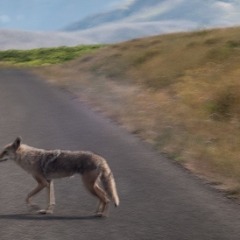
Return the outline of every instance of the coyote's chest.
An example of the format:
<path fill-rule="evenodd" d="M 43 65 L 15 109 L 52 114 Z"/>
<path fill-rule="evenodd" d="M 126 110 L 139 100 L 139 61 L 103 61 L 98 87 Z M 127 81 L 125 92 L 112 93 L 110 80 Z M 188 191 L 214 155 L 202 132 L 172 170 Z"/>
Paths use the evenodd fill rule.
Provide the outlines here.
<path fill-rule="evenodd" d="M 52 163 L 57 159 L 61 152 L 60 150 L 51 151 L 51 152 L 39 150 L 39 151 L 34 150 L 36 151 L 30 151 L 22 152 L 22 153 L 16 161 L 17 164 L 23 169 L 30 174 L 41 174 L 45 176 L 47 175 L 48 170 Z"/>
<path fill-rule="evenodd" d="M 36 162 L 32 159 L 20 159 L 16 161 L 17 165 L 18 165 L 24 170 L 30 174 L 33 174 L 38 171 L 38 168 Z"/>

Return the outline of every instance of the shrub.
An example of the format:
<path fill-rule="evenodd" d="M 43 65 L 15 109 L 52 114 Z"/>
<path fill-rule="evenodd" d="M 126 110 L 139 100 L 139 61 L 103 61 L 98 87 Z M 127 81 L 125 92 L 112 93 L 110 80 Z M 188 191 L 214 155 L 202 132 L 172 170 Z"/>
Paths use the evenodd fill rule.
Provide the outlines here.
<path fill-rule="evenodd" d="M 83 46 L 69 47 L 47 48 L 34 49 L 30 50 L 14 50 L 0 51 L 0 61 L 3 62 L 7 62 L 15 64 L 30 65 L 56 64 L 61 63 L 72 60 L 82 55 L 83 54 L 91 52 L 103 46 L 104 45 L 81 45 Z"/>

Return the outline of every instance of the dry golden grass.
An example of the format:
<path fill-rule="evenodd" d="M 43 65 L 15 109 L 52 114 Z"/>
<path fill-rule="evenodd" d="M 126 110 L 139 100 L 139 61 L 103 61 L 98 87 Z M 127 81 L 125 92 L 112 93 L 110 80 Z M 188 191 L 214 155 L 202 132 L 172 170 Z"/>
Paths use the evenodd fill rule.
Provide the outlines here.
<path fill-rule="evenodd" d="M 227 28 L 165 35 L 135 40 L 118 44 L 107 46 L 95 52 L 63 65 L 59 65 L 36 68 L 34 71 L 50 81 L 77 94 L 81 99 L 110 117 L 153 145 L 162 152 L 180 162 L 192 171 L 218 184 L 220 188 L 227 190 L 231 194 L 238 196 L 240 192 L 240 80 L 240 28 Z"/>

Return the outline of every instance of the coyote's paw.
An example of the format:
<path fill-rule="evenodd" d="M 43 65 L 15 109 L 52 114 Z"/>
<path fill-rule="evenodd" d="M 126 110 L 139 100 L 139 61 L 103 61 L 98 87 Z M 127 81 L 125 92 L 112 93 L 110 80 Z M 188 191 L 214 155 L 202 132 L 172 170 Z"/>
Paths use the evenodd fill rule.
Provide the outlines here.
<path fill-rule="evenodd" d="M 96 212 L 95 215 L 97 217 L 103 217 L 104 218 L 105 217 L 106 219 L 107 215 L 101 212 Z"/>
<path fill-rule="evenodd" d="M 53 210 L 49 209 L 45 210 L 46 209 L 41 209 L 43 210 L 39 210 L 38 213 L 41 214 L 53 214 Z"/>

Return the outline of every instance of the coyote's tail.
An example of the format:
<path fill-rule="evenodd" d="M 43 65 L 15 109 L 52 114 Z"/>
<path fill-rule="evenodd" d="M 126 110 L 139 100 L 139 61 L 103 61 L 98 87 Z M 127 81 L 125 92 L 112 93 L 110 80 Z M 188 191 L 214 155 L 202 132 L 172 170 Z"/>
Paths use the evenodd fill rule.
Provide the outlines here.
<path fill-rule="evenodd" d="M 114 202 L 116 207 L 119 205 L 119 198 L 117 192 L 115 181 L 112 173 L 109 167 L 105 161 L 102 166 L 102 173 L 100 178 L 104 189 Z"/>

